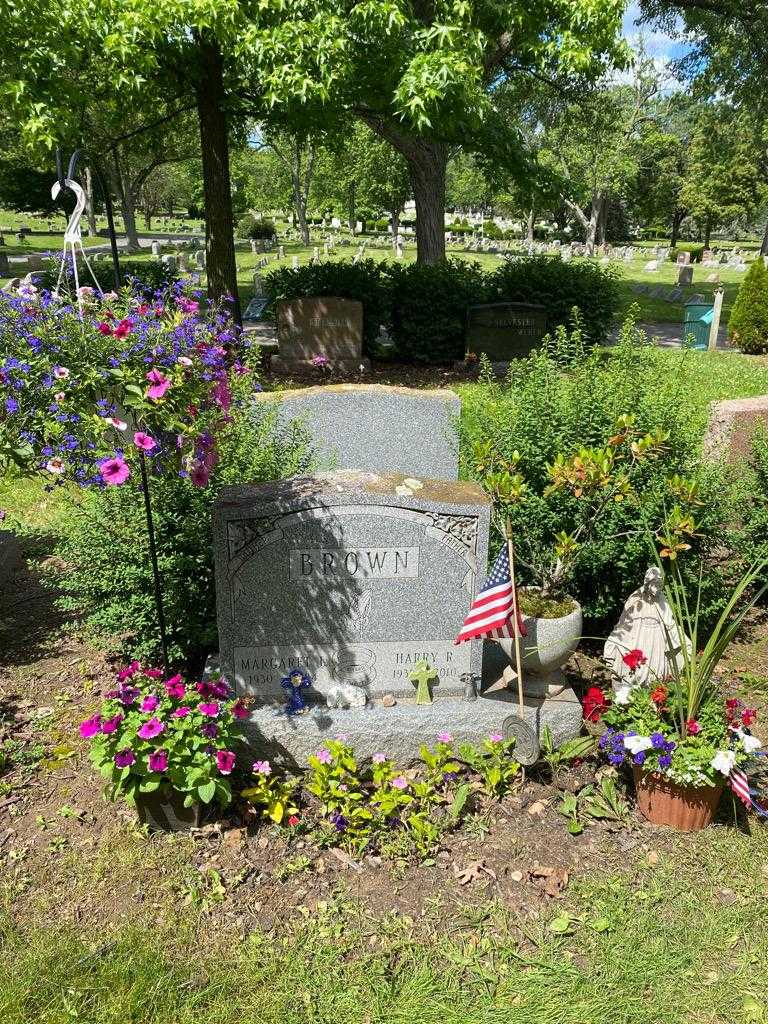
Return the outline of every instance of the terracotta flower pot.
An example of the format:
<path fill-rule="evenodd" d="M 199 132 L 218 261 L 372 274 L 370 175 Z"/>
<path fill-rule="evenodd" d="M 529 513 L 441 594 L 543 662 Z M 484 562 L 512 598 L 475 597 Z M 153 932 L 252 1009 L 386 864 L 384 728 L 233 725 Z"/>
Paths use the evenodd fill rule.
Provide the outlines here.
<path fill-rule="evenodd" d="M 191 807 L 184 807 L 184 794 L 169 788 L 161 788 L 155 792 L 146 794 L 137 794 L 136 801 L 137 814 L 141 823 L 147 825 L 150 832 L 166 831 L 170 832 L 185 831 L 200 825 L 202 818 L 202 807 L 198 802 Z"/>
<path fill-rule="evenodd" d="M 699 831 L 711 823 L 718 806 L 724 785 L 700 787 L 678 785 L 660 775 L 642 772 L 638 767 L 633 768 L 638 806 L 645 818 L 654 824 L 671 826 L 682 831 Z"/>

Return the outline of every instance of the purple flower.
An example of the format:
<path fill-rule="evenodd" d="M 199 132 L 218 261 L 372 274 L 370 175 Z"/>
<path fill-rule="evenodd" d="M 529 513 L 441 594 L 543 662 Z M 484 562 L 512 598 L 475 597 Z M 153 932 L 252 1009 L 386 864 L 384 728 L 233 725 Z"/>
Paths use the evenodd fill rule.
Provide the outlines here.
<path fill-rule="evenodd" d="M 122 714 L 118 714 L 104 721 L 101 726 L 101 732 L 104 734 L 111 734 L 118 728 L 124 717 Z"/>
<path fill-rule="evenodd" d="M 225 750 L 219 750 L 216 754 L 216 760 L 218 769 L 221 774 L 228 775 L 233 770 L 236 758 L 233 752 Z"/>
<path fill-rule="evenodd" d="M 200 730 L 201 734 L 207 738 L 215 738 L 218 734 L 218 727 L 215 723 L 209 722 L 211 723 L 204 723 Z"/>
<path fill-rule="evenodd" d="M 441 732 L 437 734 L 437 740 L 442 743 L 450 743 L 454 740 L 451 734 L 447 732 Z"/>
<path fill-rule="evenodd" d="M 12 414 L 18 411 L 19 407 L 19 404 L 17 400 L 11 397 L 10 397 L 5 400 L 5 406 L 7 413 Z"/>
<path fill-rule="evenodd" d="M 670 754 L 664 754 L 658 757 L 658 763 L 659 767 L 665 769 L 670 767 L 672 758 Z"/>
<path fill-rule="evenodd" d="M 406 778 L 402 775 L 394 778 L 391 782 L 392 787 L 402 791 L 408 787 L 408 782 Z"/>
<path fill-rule="evenodd" d="M 153 712 L 158 706 L 160 702 L 158 697 L 154 695 L 149 695 L 144 698 L 140 706 L 141 711 L 147 713 Z"/>
<path fill-rule="evenodd" d="M 339 812 L 333 812 L 330 816 L 331 821 L 338 832 L 342 832 L 346 830 L 348 822 L 346 818 Z"/>
<path fill-rule="evenodd" d="M 146 740 L 151 739 L 157 736 L 165 730 L 165 724 L 156 717 L 153 717 L 139 728 L 137 735 L 142 739 Z"/>
<path fill-rule="evenodd" d="M 199 704 L 198 709 L 200 713 L 208 717 L 217 717 L 220 711 L 219 703 L 215 702 L 201 703 Z"/>
<path fill-rule="evenodd" d="M 172 716 L 176 718 L 183 718 L 189 715 L 191 710 L 188 706 L 181 706 L 172 711 Z"/>
<path fill-rule="evenodd" d="M 252 770 L 256 773 L 264 775 L 269 775 L 272 771 L 270 762 L 266 760 L 258 760 L 253 763 Z"/>
<path fill-rule="evenodd" d="M 634 755 L 633 760 L 633 764 L 640 766 L 644 764 L 646 757 L 646 751 L 640 751 Z"/>
<path fill-rule="evenodd" d="M 136 758 L 132 750 L 128 749 L 124 749 L 124 750 L 117 752 L 114 757 L 115 765 L 120 768 L 128 767 L 134 764 L 136 760 Z"/>
<path fill-rule="evenodd" d="M 332 756 L 329 750 L 323 748 L 315 755 L 318 761 L 322 764 L 329 764 L 332 760 Z"/>
<path fill-rule="evenodd" d="M 161 749 L 153 752 L 149 755 L 148 762 L 149 770 L 155 772 L 165 772 L 168 765 L 168 755 L 167 751 Z"/>
<path fill-rule="evenodd" d="M 660 749 L 664 748 L 666 742 L 664 735 L 658 732 L 655 732 L 650 735 L 651 742 L 654 749 Z"/>

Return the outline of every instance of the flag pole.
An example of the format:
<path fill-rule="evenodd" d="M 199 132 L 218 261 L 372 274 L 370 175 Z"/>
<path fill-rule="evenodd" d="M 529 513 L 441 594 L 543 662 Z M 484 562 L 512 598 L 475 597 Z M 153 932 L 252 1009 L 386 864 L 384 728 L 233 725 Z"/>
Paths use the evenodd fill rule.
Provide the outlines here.
<path fill-rule="evenodd" d="M 511 524 L 508 516 L 505 520 L 505 536 L 510 568 L 510 578 L 512 590 L 513 612 L 513 630 L 519 705 L 522 717 L 524 710 L 522 664 L 520 634 L 519 622 L 520 618 L 518 606 L 517 590 L 515 574 L 514 551 L 512 537 Z"/>

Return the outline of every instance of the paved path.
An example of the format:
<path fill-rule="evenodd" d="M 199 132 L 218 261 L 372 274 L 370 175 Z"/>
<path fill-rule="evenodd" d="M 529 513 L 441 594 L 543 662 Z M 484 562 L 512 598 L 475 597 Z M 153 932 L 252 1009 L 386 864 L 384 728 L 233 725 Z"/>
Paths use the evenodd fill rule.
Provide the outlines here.
<path fill-rule="evenodd" d="M 651 340 L 660 347 L 681 347 L 683 339 L 683 325 L 679 322 L 663 322 L 654 324 L 642 323 L 637 324 L 638 328 L 644 331 Z M 727 329 L 726 325 L 721 325 L 718 334 L 717 348 L 728 351 L 735 351 L 727 345 Z M 616 344 L 621 328 L 616 327 L 609 337 L 609 344 Z"/>

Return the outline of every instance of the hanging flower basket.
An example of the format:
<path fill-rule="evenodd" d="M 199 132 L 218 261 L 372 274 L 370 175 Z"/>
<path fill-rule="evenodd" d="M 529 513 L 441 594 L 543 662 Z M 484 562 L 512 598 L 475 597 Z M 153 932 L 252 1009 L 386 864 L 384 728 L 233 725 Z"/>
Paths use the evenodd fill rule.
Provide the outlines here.
<path fill-rule="evenodd" d="M 692 832 L 701 830 L 711 823 L 718 806 L 723 790 L 723 785 L 696 787 L 679 785 L 658 774 L 644 772 L 636 766 L 633 771 L 639 808 L 644 817 L 653 824 L 671 826 L 681 831 Z"/>

